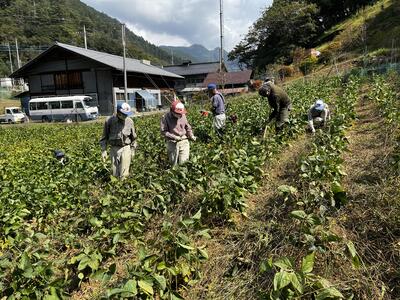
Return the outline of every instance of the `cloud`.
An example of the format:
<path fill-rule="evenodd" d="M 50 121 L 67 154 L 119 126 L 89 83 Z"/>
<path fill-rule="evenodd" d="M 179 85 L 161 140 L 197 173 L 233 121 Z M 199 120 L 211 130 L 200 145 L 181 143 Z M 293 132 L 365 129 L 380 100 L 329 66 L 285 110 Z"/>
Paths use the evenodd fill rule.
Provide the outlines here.
<path fill-rule="evenodd" d="M 146 40 L 155 43 L 156 40 L 158 45 L 174 45 L 189 46 L 192 44 L 191 43 L 182 37 L 175 35 L 169 34 L 165 32 L 154 32 L 148 31 L 144 28 L 143 28 L 139 25 L 129 24 L 131 23 L 126 23 L 127 27 L 133 32 L 137 35 L 141 36 L 142 37 Z"/>
<path fill-rule="evenodd" d="M 145 1 L 139 0 L 82 0 L 87 4 L 101 11 L 126 23 L 130 29 L 147 40 L 157 45 L 165 45 L 186 46 L 192 44 L 201 44 L 210 49 L 212 49 L 219 46 L 219 0 L 149 0 Z M 224 16 L 225 48 L 230 51 L 243 37 L 247 32 L 249 27 L 260 15 L 263 8 L 272 2 L 272 0 L 224 0 Z"/>

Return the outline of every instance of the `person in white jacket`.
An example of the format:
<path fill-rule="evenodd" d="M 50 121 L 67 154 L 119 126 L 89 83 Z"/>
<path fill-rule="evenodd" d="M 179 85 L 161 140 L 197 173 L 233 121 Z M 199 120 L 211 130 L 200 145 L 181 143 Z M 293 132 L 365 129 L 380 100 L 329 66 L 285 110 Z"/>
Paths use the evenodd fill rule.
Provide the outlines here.
<path fill-rule="evenodd" d="M 322 99 L 318 99 L 310 108 L 308 114 L 308 123 L 309 129 L 314 135 L 315 131 L 315 127 L 320 128 L 325 127 L 327 123 L 330 119 L 330 112 L 328 106 Z"/>

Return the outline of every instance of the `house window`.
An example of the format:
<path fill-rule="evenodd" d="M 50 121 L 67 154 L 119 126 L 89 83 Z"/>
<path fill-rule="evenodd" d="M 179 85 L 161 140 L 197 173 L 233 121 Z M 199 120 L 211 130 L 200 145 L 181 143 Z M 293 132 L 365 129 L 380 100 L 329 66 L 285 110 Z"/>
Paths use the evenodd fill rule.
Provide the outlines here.
<path fill-rule="evenodd" d="M 55 79 L 55 83 L 56 89 L 61 90 L 67 90 L 68 88 L 68 78 L 66 73 L 59 73 L 54 75 Z"/>
<path fill-rule="evenodd" d="M 78 89 L 82 89 L 83 87 L 82 76 L 81 72 L 75 71 L 74 72 L 62 73 L 58 73 L 54 75 L 54 79 L 56 88 L 57 90 Z"/>
<path fill-rule="evenodd" d="M 83 87 L 82 76 L 81 72 L 72 72 L 68 74 L 70 88 L 73 89 L 82 89 Z"/>
<path fill-rule="evenodd" d="M 116 100 L 125 100 L 125 94 L 123 93 L 116 93 Z"/>
<path fill-rule="evenodd" d="M 53 74 L 42 74 L 40 77 L 41 84 L 42 88 L 42 92 L 54 92 L 55 88 L 54 83 L 54 78 Z"/>

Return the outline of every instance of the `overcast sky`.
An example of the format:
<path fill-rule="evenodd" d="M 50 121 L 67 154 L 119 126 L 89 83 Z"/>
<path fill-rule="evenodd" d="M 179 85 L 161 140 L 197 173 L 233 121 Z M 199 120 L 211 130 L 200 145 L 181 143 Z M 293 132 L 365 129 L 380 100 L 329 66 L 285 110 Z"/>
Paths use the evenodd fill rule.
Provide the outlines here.
<path fill-rule="evenodd" d="M 82 0 L 87 4 L 125 23 L 136 34 L 141 36 L 150 42 L 157 45 L 186 46 L 193 44 L 201 44 L 209 49 L 213 49 L 219 46 L 219 0 Z M 241 40 L 248 31 L 249 26 L 261 15 L 261 11 L 273 1 L 271 0 L 224 0 L 225 44 L 225 49 L 229 51 Z"/>

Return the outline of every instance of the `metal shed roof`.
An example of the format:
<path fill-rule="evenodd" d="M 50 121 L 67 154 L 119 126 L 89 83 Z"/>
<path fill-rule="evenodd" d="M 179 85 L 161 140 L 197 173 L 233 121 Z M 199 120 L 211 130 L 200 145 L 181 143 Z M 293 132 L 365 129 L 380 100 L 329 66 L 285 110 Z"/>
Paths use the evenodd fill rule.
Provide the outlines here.
<path fill-rule="evenodd" d="M 56 47 L 58 47 L 77 54 L 91 59 L 108 66 L 117 70 L 123 71 L 123 57 L 107 53 L 83 48 L 61 43 L 57 42 L 52 47 L 40 54 L 40 55 L 17 70 L 10 76 L 17 77 L 19 73 L 29 66 L 33 64 L 40 57 L 44 56 L 48 52 Z M 151 65 L 146 64 L 137 59 L 127 58 L 126 63 L 127 72 L 143 73 L 145 74 L 162 76 L 181 79 L 182 77 L 176 74 L 170 72 L 161 68 Z"/>

